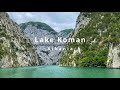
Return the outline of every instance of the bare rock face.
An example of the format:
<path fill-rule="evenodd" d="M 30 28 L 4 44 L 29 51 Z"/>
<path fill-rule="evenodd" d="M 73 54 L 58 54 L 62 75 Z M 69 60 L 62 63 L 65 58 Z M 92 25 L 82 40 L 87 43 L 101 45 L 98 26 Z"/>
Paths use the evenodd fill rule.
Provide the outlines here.
<path fill-rule="evenodd" d="M 0 15 L 0 66 L 1 68 L 6 67 L 14 67 L 25 66 L 29 66 L 40 65 L 41 62 L 40 59 L 34 49 L 35 49 L 29 39 L 24 36 L 23 33 L 21 33 L 20 27 L 16 24 L 18 23 L 13 22 L 9 17 L 7 13 L 3 12 L 1 12 Z"/>
<path fill-rule="evenodd" d="M 120 68 L 120 45 L 119 45 L 115 47 L 114 48 L 112 44 L 109 49 L 108 58 L 107 63 L 107 67 L 110 68 Z"/>
<path fill-rule="evenodd" d="M 42 42 L 44 43 L 39 43 L 39 39 L 42 38 L 46 38 L 44 37 L 48 38 L 52 38 L 55 39 L 57 34 L 57 32 L 53 30 L 50 26 L 44 23 L 38 22 L 34 22 L 30 21 L 32 22 L 28 22 L 20 24 L 20 26 L 24 33 L 26 37 L 28 37 L 30 39 L 34 46 L 36 46 L 36 51 L 38 54 L 40 58 L 41 56 L 42 61 L 42 65 L 49 65 L 56 64 L 58 61 L 58 57 L 59 51 L 52 50 L 48 50 L 48 47 L 55 47 L 52 45 L 56 42 L 52 43 L 46 43 Z M 35 41 L 35 36 L 37 39 L 38 43 L 36 42 Z"/>

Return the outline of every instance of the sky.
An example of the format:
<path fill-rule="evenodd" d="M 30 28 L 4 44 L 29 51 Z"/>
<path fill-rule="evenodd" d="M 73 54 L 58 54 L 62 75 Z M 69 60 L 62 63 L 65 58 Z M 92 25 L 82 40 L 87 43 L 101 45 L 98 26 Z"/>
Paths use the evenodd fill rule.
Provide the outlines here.
<path fill-rule="evenodd" d="M 18 24 L 27 22 L 32 21 L 42 22 L 47 24 L 52 27 L 52 28 L 58 32 L 62 30 L 67 29 L 73 28 L 73 29 L 75 28 L 76 20 L 79 14 L 79 12 L 8 12 L 9 15 L 11 19 L 18 23 Z"/>

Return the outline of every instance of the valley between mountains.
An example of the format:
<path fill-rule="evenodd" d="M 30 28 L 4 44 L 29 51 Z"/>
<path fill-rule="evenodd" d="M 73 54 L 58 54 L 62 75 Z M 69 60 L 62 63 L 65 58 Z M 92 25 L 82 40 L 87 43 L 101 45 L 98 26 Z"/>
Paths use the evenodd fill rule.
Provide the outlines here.
<path fill-rule="evenodd" d="M 78 16 L 76 21 L 76 25 L 74 29 L 69 29 L 61 30 L 60 32 L 56 32 L 55 30 L 45 23 L 41 22 L 37 22 L 31 21 L 24 23 L 18 24 L 12 20 L 6 12 L 0 12 L 0 68 L 16 67 L 29 66 L 53 65 L 65 66 L 84 67 L 95 67 L 116 68 L 120 68 L 120 13 L 118 12 L 80 12 L 79 16 Z M 67 38 L 76 38 L 74 39 L 81 38 L 85 38 L 85 43 L 68 42 L 64 42 L 58 43 L 57 41 L 58 37 Z M 51 43 L 46 43 L 48 44 L 43 43 L 43 45 L 39 45 L 39 44 L 35 42 L 35 37 L 40 38 L 45 38 L 43 37 L 52 38 L 55 40 Z M 73 48 L 77 50 L 68 50 L 70 49 L 64 50 L 50 50 L 45 47 L 60 48 Z M 78 49 L 76 48 L 81 47 Z"/>

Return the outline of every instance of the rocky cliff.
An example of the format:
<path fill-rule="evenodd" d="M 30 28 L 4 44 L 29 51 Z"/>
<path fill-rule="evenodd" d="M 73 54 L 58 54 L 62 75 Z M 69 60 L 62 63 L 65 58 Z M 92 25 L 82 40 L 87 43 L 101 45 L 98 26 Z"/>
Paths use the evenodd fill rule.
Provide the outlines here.
<path fill-rule="evenodd" d="M 1 12 L 0 15 L 0 66 L 1 68 L 6 67 L 14 67 L 25 66 L 29 66 L 40 65 L 41 62 L 40 59 L 37 54 L 35 50 L 35 46 L 34 48 L 30 40 L 23 35 L 23 33 L 21 33 L 20 27 L 16 24 L 18 23 L 13 22 L 9 17 L 7 13 L 3 12 Z"/>
<path fill-rule="evenodd" d="M 71 33 L 70 37 L 77 38 L 85 38 L 87 42 L 83 43 L 68 43 L 68 47 L 67 45 L 66 48 L 76 48 L 80 47 L 80 50 L 65 50 L 62 54 L 62 56 L 60 60 L 60 65 L 69 66 L 74 66 L 91 67 L 103 67 L 116 68 L 120 68 L 120 50 L 119 46 L 120 42 L 120 13 L 118 12 L 81 12 L 77 19 L 76 24 L 75 30 Z"/>

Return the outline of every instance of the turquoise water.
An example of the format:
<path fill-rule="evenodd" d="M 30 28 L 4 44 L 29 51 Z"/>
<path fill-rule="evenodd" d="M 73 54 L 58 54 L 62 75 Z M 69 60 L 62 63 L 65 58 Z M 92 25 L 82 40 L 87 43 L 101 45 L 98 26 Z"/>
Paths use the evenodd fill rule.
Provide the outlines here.
<path fill-rule="evenodd" d="M 0 71 L 0 78 L 120 78 L 120 69 L 116 69 L 100 68 L 85 68 L 71 67 L 67 67 L 51 66 L 37 66 L 33 67 L 27 67 L 11 68 L 1 68 Z"/>

